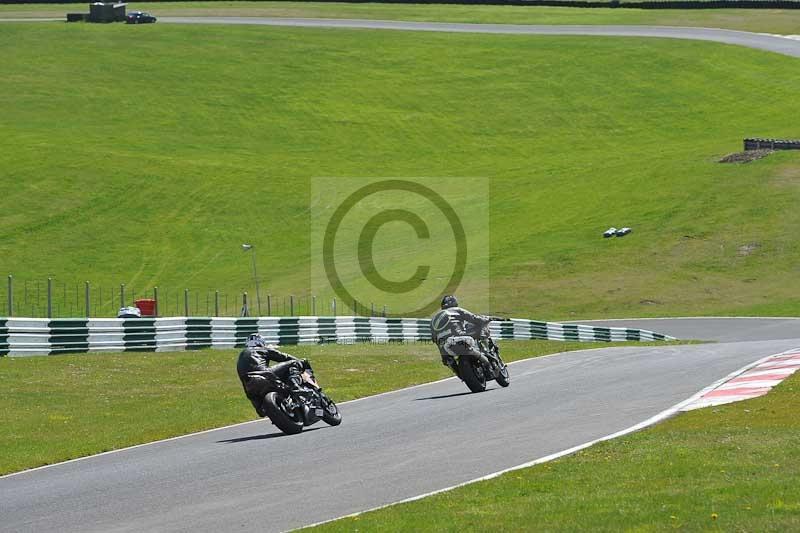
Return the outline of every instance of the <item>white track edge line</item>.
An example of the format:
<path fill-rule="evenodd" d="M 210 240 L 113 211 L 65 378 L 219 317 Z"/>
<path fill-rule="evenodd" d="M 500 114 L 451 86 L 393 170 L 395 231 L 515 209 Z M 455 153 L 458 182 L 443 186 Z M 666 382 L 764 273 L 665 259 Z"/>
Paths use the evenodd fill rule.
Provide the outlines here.
<path fill-rule="evenodd" d="M 342 519 L 355 517 L 370 512 L 401 504 L 408 503 L 478 482 L 493 479 L 506 473 L 526 468 L 554 460 L 577 452 L 590 447 L 595 444 L 623 436 L 640 430 L 653 425 L 680 412 L 683 407 L 699 399 L 704 395 L 729 380 L 772 357 L 788 353 L 797 349 L 793 349 L 766 356 L 735 371 L 715 382 L 697 393 L 648 419 L 635 425 L 617 432 L 519 465 L 514 466 L 477 478 L 451 486 L 376 507 L 300 527 L 290 531 L 314 527 Z"/>

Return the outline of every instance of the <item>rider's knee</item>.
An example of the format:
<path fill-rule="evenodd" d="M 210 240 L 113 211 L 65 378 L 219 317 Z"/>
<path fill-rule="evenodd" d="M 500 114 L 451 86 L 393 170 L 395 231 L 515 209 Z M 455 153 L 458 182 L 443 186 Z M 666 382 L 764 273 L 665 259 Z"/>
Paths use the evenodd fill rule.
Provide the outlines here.
<path fill-rule="evenodd" d="M 268 391 L 271 381 L 263 376 L 257 375 L 249 377 L 245 385 L 245 388 L 248 395 L 256 397 L 265 395 Z"/>

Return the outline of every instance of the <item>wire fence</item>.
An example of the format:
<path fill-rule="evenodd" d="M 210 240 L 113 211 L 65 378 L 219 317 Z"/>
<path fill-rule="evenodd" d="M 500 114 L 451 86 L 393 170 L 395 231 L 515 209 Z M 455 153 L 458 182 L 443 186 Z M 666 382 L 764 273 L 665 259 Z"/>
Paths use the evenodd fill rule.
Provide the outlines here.
<path fill-rule="evenodd" d="M 140 305 L 143 311 L 152 306 L 153 310 L 148 316 L 196 316 L 213 317 L 266 316 L 331 316 L 344 315 L 367 316 L 386 316 L 387 310 L 386 305 L 366 304 L 319 297 L 310 293 L 294 295 L 274 295 L 270 293 L 251 294 L 211 289 L 156 287 L 136 287 L 123 284 L 117 285 L 95 285 L 89 282 L 65 282 L 51 278 L 43 280 L 20 280 L 9 274 L 7 281 L 0 286 L 0 316 L 42 318 L 117 317 L 121 308 Z"/>

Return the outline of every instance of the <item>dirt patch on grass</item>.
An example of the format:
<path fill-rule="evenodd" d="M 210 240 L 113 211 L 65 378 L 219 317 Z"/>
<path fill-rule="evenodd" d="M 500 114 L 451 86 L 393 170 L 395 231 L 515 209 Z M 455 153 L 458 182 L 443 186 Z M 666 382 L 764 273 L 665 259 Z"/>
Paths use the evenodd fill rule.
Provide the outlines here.
<path fill-rule="evenodd" d="M 749 243 L 738 247 L 737 252 L 737 256 L 746 256 L 750 255 L 761 247 L 761 243 L 755 242 L 753 243 Z"/>
<path fill-rule="evenodd" d="M 719 160 L 720 163 L 745 163 L 764 158 L 775 151 L 768 149 L 760 149 L 758 150 L 747 150 L 747 151 L 730 154 Z"/>
<path fill-rule="evenodd" d="M 795 188 L 800 187 L 800 164 L 794 163 L 778 169 L 772 181 L 773 184 L 780 187 L 791 187 Z"/>

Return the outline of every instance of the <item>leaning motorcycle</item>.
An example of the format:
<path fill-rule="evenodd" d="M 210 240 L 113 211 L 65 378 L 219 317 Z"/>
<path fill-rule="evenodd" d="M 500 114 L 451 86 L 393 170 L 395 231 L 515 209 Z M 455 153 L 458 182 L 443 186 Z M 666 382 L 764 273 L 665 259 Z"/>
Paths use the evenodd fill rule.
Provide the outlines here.
<path fill-rule="evenodd" d="M 507 366 L 501 358 L 499 347 L 489 335 L 488 328 L 484 328 L 477 342 L 480 352 L 486 356 L 487 362 L 470 355 L 450 356 L 448 365 L 451 369 L 467 386 L 473 392 L 481 392 L 485 390 L 488 382 L 494 379 L 502 388 L 510 385 L 510 376 Z"/>
<path fill-rule="evenodd" d="M 296 434 L 301 432 L 305 426 L 309 426 L 321 420 L 332 426 L 341 425 L 341 415 L 335 403 L 323 391 L 315 379 L 311 366 L 307 364 L 301 375 L 302 383 L 300 387 L 295 389 L 279 380 L 275 385 L 276 390 L 268 393 L 265 397 L 263 405 L 267 416 L 273 424 L 287 434 Z"/>

